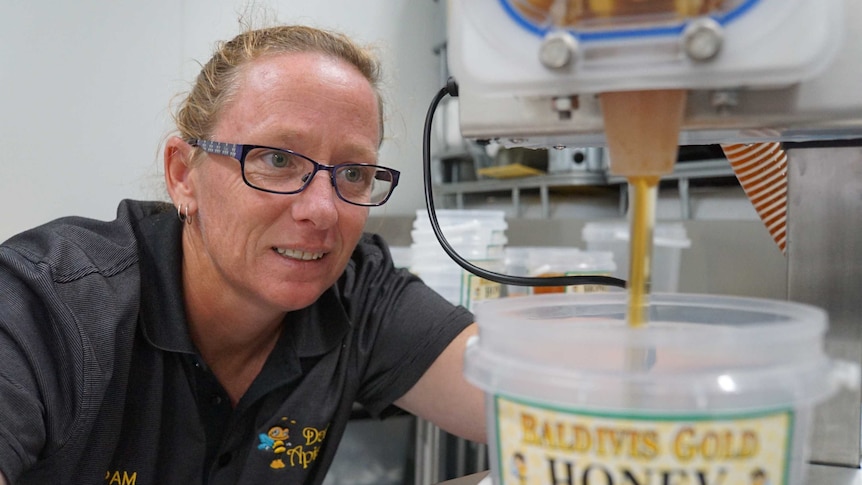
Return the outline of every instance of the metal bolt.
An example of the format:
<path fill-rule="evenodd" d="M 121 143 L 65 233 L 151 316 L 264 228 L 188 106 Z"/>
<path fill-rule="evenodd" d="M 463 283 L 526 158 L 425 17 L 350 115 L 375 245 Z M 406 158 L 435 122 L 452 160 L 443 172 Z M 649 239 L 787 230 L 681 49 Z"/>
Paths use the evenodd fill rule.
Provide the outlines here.
<path fill-rule="evenodd" d="M 550 33 L 544 38 L 540 47 L 539 56 L 540 61 L 546 68 L 557 70 L 568 67 L 575 60 L 578 50 L 578 43 L 574 36 L 567 32 L 560 31 Z"/>
<path fill-rule="evenodd" d="M 694 20 L 686 26 L 682 38 L 683 48 L 688 57 L 694 61 L 703 62 L 711 60 L 716 57 L 720 50 L 723 43 L 723 30 L 720 24 L 710 17 L 705 17 Z"/>
<path fill-rule="evenodd" d="M 556 111 L 569 111 L 574 108 L 574 104 L 571 97 L 567 96 L 559 96 L 552 98 L 553 106 Z"/>
<path fill-rule="evenodd" d="M 730 111 L 738 105 L 738 91 L 725 89 L 712 92 L 710 101 L 713 108 L 720 113 L 726 113 Z"/>

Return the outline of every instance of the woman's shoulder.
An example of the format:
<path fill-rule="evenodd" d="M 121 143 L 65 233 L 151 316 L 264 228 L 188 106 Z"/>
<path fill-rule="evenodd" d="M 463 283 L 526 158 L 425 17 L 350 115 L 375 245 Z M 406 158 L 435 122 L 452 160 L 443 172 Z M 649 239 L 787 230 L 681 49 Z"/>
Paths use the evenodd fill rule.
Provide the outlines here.
<path fill-rule="evenodd" d="M 153 202 L 123 201 L 117 209 L 117 216 L 114 220 L 106 221 L 76 216 L 63 217 L 38 226 L 12 237 L 0 246 L 0 261 L 15 259 L 21 265 L 37 265 L 49 268 L 55 280 L 66 281 L 94 273 L 109 275 L 126 268 L 137 260 L 138 240 L 135 227 L 148 216 L 166 210 L 164 202 Z"/>

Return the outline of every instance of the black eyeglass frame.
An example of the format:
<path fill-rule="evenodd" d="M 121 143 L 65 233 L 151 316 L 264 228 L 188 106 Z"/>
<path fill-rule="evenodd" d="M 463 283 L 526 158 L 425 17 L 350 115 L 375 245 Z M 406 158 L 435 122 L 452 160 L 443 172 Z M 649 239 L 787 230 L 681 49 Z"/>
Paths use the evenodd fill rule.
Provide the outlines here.
<path fill-rule="evenodd" d="M 336 165 L 329 165 L 320 163 L 302 154 L 289 149 L 277 148 L 260 145 L 226 143 L 208 140 L 190 139 L 185 141 L 191 146 L 200 148 L 206 153 L 229 156 L 240 163 L 243 181 L 251 188 L 265 192 L 286 195 L 297 194 L 303 191 L 311 182 L 316 174 L 321 170 L 329 172 L 330 181 L 339 199 L 347 203 L 358 206 L 371 207 L 381 206 L 388 201 L 398 183 L 400 176 L 400 171 L 387 167 L 374 164 L 362 163 L 347 163 Z M 245 157 L 254 149 L 265 149 L 283 152 L 299 157 L 312 163 L 314 169 L 299 189 L 292 191 L 278 191 L 259 187 L 253 184 L 246 178 L 245 169 Z M 361 203 L 346 199 L 341 193 L 336 182 L 336 170 L 346 167 L 371 167 L 388 172 L 391 176 L 391 185 L 387 194 L 383 199 L 377 202 Z"/>

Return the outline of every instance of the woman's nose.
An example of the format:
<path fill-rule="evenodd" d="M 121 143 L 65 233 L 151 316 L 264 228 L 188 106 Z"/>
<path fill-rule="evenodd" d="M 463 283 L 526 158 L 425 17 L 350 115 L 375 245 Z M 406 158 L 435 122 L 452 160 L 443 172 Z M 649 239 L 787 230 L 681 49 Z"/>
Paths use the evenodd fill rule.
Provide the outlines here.
<path fill-rule="evenodd" d="M 315 226 L 326 228 L 334 224 L 338 218 L 337 205 L 339 201 L 329 172 L 322 170 L 316 173 L 303 191 L 295 195 L 296 199 L 292 205 L 294 219 L 311 221 Z"/>

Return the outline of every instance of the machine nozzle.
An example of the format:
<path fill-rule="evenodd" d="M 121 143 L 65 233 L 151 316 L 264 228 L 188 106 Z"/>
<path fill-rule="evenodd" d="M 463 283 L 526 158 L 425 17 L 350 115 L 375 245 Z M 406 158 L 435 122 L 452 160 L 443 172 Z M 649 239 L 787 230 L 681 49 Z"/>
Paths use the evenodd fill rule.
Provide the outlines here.
<path fill-rule="evenodd" d="M 659 176 L 671 172 L 677 157 L 680 131 L 684 113 L 687 92 L 683 90 L 650 90 L 642 91 L 607 92 L 600 95 L 601 104 L 610 159 L 610 169 L 613 174 L 629 177 L 634 176 Z"/>

